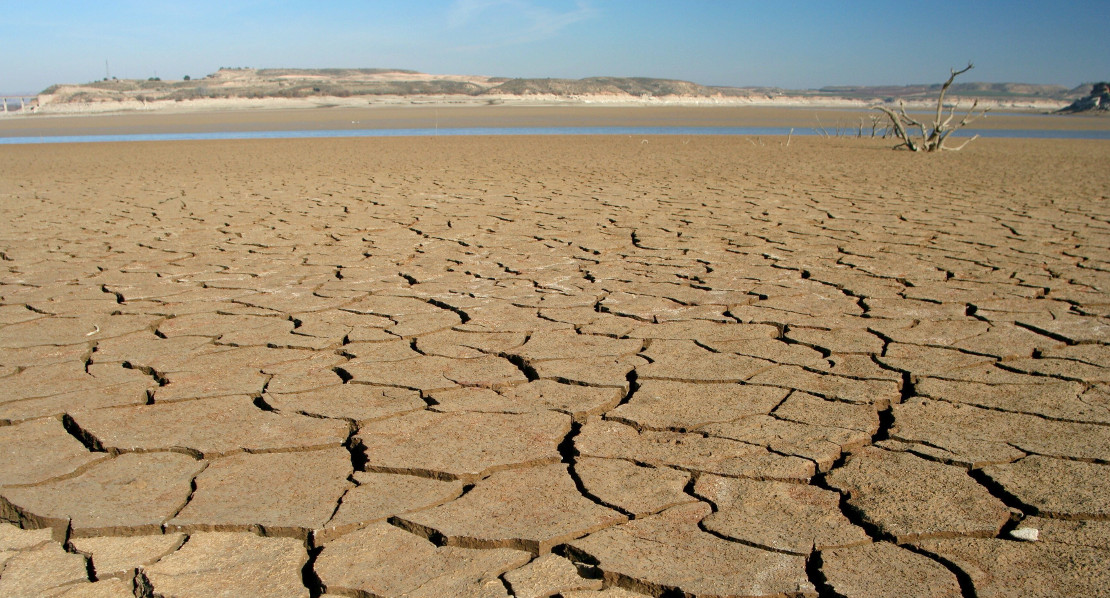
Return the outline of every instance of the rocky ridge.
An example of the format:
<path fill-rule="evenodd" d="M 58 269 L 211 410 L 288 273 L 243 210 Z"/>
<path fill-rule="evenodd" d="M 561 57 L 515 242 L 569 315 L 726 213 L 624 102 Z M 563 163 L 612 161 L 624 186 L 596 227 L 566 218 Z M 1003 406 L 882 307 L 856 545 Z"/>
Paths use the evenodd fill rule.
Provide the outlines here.
<path fill-rule="evenodd" d="M 1110 114 L 1110 83 L 1103 82 L 1093 84 L 1089 93 L 1085 96 L 1078 99 L 1068 106 L 1058 111 L 1062 114 L 1090 113 L 1105 114 Z"/>

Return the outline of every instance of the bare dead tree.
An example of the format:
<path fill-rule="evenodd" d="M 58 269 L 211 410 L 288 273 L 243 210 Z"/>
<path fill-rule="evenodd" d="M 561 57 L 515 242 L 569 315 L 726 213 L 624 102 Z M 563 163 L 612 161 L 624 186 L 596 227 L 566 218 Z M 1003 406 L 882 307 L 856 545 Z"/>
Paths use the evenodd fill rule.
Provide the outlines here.
<path fill-rule="evenodd" d="M 815 133 L 819 133 L 822 136 L 827 138 L 829 135 L 828 131 L 824 127 L 821 122 L 819 118 L 815 114 L 815 118 L 818 124 L 818 127 L 814 129 Z"/>
<path fill-rule="evenodd" d="M 970 63 L 961 70 L 950 69 L 950 76 L 941 88 L 937 102 L 936 114 L 932 123 L 928 126 L 908 115 L 903 102 L 900 99 L 898 112 L 884 106 L 872 107 L 882 112 L 888 117 L 894 136 L 902 141 L 894 149 L 905 148 L 916 152 L 921 151 L 930 152 L 946 150 L 959 150 L 978 137 L 978 134 L 956 147 L 945 147 L 945 143 L 950 134 L 988 113 L 989 108 L 974 112 L 978 105 L 978 100 L 974 101 L 967 112 L 959 122 L 952 124 L 959 102 L 952 104 L 946 117 L 944 111 L 944 101 L 946 94 L 956 77 L 972 69 L 974 64 Z"/>
<path fill-rule="evenodd" d="M 871 129 L 870 138 L 880 137 L 885 139 L 889 134 L 890 128 L 885 123 L 887 119 L 885 115 L 875 114 L 870 115 Z"/>

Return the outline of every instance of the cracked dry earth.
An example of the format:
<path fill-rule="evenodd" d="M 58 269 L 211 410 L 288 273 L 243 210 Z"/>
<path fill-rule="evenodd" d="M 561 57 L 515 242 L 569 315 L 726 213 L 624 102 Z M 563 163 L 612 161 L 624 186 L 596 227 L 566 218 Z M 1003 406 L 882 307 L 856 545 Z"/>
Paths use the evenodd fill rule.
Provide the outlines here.
<path fill-rule="evenodd" d="M 743 138 L 507 137 L 146 143 L 8 147 L 0 150 L 0 283 L 0 594 L 7 596 L 562 596 L 566 598 L 657 596 L 1090 596 L 1110 594 L 1110 146 L 1106 142 L 981 140 L 959 154 L 917 157 L 863 141 L 807 139 L 757 145 Z"/>

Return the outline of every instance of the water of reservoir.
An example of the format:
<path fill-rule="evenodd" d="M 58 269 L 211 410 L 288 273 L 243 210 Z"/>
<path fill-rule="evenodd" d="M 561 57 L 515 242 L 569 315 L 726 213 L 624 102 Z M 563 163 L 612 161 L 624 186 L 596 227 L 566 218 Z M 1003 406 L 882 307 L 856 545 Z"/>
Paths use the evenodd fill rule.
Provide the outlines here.
<path fill-rule="evenodd" d="M 245 139 L 272 139 L 443 136 L 514 135 L 677 135 L 681 136 L 714 135 L 781 136 L 789 135 L 810 136 L 822 134 L 814 129 L 779 127 L 541 127 L 501 128 L 478 128 L 360 129 L 338 130 L 257 131 L 98 135 L 72 135 L 20 137 L 0 137 L 0 145 L 54 143 L 214 140 Z M 1090 139 L 1103 140 L 1110 139 L 1110 130 L 1051 130 L 989 129 L 976 131 L 958 131 L 953 137 L 968 137 L 976 133 L 984 138 Z M 844 137 L 855 137 L 846 132 Z"/>

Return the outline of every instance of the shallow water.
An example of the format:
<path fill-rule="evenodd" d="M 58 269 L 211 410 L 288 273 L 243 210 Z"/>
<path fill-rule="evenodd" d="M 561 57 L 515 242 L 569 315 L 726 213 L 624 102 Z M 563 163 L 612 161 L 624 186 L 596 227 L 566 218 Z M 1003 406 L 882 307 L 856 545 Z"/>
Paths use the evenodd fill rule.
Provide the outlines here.
<path fill-rule="evenodd" d="M 98 135 L 75 135 L 0 137 L 0 145 L 60 143 L 253 139 L 341 138 L 358 137 L 468 136 L 487 135 L 721 135 L 784 136 L 788 135 L 811 136 L 824 134 L 812 128 L 766 127 L 515 127 L 509 128 L 491 127 L 467 128 L 358 129 L 336 130 L 287 130 Z M 1046 130 L 1024 129 L 986 129 L 956 132 L 952 137 L 968 137 L 974 134 L 987 138 L 1095 139 L 1110 139 L 1110 130 Z M 855 137 L 853 133 L 845 133 L 842 137 Z"/>

